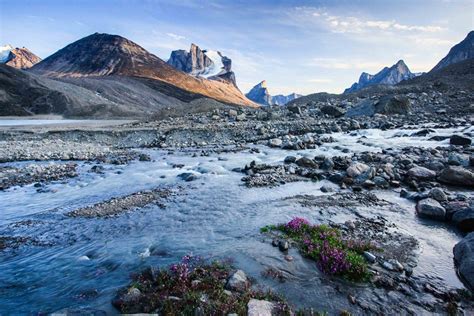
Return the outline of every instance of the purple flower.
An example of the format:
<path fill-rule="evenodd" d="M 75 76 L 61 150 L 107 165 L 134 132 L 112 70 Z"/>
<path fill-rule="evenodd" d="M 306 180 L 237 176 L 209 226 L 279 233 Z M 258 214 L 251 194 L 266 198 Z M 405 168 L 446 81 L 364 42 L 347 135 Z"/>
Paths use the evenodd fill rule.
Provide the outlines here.
<path fill-rule="evenodd" d="M 301 230 L 304 226 L 308 226 L 311 224 L 306 219 L 298 217 L 296 217 L 293 219 L 285 225 L 285 228 L 290 231 L 293 232 L 297 232 Z"/>

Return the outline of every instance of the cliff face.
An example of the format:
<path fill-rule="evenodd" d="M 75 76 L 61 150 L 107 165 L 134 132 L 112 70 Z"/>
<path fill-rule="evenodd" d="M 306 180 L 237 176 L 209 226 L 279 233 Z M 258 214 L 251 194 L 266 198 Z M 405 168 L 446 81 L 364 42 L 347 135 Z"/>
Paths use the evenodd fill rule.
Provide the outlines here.
<path fill-rule="evenodd" d="M 449 52 L 431 71 L 435 71 L 456 63 L 466 60 L 474 58 L 474 31 L 470 31 L 464 40 L 459 43 L 451 48 Z"/>

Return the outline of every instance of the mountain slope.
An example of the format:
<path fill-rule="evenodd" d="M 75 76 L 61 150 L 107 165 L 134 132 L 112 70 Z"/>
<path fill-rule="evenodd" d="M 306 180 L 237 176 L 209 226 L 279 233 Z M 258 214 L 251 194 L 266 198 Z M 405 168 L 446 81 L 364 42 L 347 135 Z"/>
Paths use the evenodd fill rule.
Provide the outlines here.
<path fill-rule="evenodd" d="M 274 105 L 278 105 L 282 106 L 302 96 L 302 95 L 294 93 L 287 95 L 276 95 L 272 97 L 272 104 Z"/>
<path fill-rule="evenodd" d="M 77 41 L 65 47 L 36 65 L 29 70 L 33 73 L 44 76 L 56 78 L 75 78 L 117 76 L 145 78 L 158 80 L 174 86 L 178 89 L 185 90 L 191 93 L 203 95 L 225 103 L 256 107 L 256 105 L 245 97 L 234 85 L 225 82 L 193 77 L 175 69 L 162 60 L 131 41 L 120 36 L 96 33 Z M 171 96 L 174 91 L 169 91 Z"/>
<path fill-rule="evenodd" d="M 357 91 L 369 86 L 376 85 L 394 85 L 404 80 L 410 79 L 415 77 L 416 75 L 411 72 L 403 60 L 399 60 L 396 64 L 390 67 L 386 67 L 379 72 L 377 74 L 373 75 L 363 72 L 359 78 L 359 82 L 355 83 L 349 88 L 344 91 L 344 93 L 349 93 Z"/>
<path fill-rule="evenodd" d="M 0 62 L 12 67 L 20 69 L 26 69 L 30 68 L 37 63 L 42 60 L 25 47 L 21 48 L 14 48 L 10 45 L 6 45 L 1 47 L 0 48 Z"/>
<path fill-rule="evenodd" d="M 443 68 L 452 64 L 460 62 L 465 60 L 474 58 L 474 30 L 468 33 L 465 39 L 456 45 L 452 47 L 448 53 L 431 71 L 439 70 Z"/>

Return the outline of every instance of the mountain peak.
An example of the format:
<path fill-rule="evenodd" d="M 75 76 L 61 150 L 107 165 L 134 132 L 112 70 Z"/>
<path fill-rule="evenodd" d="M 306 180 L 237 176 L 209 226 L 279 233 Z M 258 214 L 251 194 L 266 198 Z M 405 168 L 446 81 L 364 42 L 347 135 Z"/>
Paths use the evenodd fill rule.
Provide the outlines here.
<path fill-rule="evenodd" d="M 415 76 L 409 69 L 403 60 L 399 60 L 397 63 L 390 67 L 385 67 L 380 71 L 377 74 L 373 75 L 363 72 L 360 76 L 358 82 L 354 83 L 351 87 L 346 89 L 343 93 L 348 93 L 357 91 L 368 86 L 375 85 L 393 85 L 405 80 L 412 78 Z"/>
<path fill-rule="evenodd" d="M 0 47 L 0 62 L 12 67 L 20 69 L 26 69 L 31 67 L 35 64 L 41 61 L 41 59 L 25 47 L 19 48 L 14 48 L 12 45 L 8 44 Z"/>
<path fill-rule="evenodd" d="M 465 38 L 465 39 L 451 48 L 448 53 L 431 71 L 433 71 L 441 69 L 452 64 L 460 62 L 465 60 L 474 58 L 474 31 L 470 31 Z"/>

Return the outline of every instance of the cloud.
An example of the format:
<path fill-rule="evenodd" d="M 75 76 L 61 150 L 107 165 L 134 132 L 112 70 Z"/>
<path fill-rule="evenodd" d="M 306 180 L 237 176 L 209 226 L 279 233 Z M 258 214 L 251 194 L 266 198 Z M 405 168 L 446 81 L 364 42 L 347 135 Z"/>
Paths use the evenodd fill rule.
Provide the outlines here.
<path fill-rule="evenodd" d="M 341 70 L 357 69 L 360 70 L 374 70 L 383 68 L 386 64 L 378 62 L 367 61 L 363 60 L 353 60 L 351 61 L 346 59 L 330 58 L 318 58 L 320 57 L 311 59 L 307 66 L 309 66 L 328 69 Z"/>
<path fill-rule="evenodd" d="M 297 7 L 295 10 L 296 15 L 301 19 L 314 23 L 319 24 L 324 27 L 335 33 L 355 33 L 360 34 L 372 32 L 407 32 L 436 33 L 446 29 L 438 25 L 418 25 L 404 24 L 394 20 L 365 19 L 360 17 L 339 15 L 334 15 L 323 9 L 311 7 Z"/>
<path fill-rule="evenodd" d="M 166 35 L 174 39 L 175 40 L 179 41 L 187 38 L 184 36 L 173 33 L 166 33 Z"/>
<path fill-rule="evenodd" d="M 311 83 L 317 83 L 322 84 L 327 83 L 331 83 L 334 81 L 331 79 L 326 79 L 316 78 L 313 78 L 306 80 Z"/>

